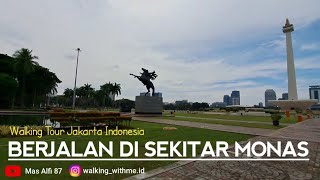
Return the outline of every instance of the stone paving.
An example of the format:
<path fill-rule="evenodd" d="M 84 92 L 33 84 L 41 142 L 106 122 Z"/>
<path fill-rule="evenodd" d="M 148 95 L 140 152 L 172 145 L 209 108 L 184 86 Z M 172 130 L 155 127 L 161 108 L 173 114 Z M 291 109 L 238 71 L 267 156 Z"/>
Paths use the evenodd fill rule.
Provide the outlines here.
<path fill-rule="evenodd" d="M 144 174 L 133 176 L 127 179 L 229 179 L 271 179 L 269 180 L 278 179 L 320 179 L 320 119 L 312 119 L 280 129 L 271 133 L 267 136 L 258 136 L 248 140 L 252 142 L 258 141 L 269 142 L 275 145 L 279 141 L 285 144 L 289 141 L 291 141 L 295 148 L 297 143 L 303 140 L 308 142 L 307 146 L 309 153 L 307 157 L 310 161 L 202 161 L 180 162 L 164 167 L 153 170 Z M 229 154 L 231 155 L 234 150 L 230 147 Z M 276 154 L 271 154 L 271 157 L 276 157 Z M 242 157 L 246 157 L 244 154 Z"/>
<path fill-rule="evenodd" d="M 196 122 L 184 121 L 180 121 L 157 118 L 141 117 L 133 117 L 134 122 L 135 121 L 139 121 L 155 123 L 172 125 L 176 125 L 190 127 L 200 128 L 213 130 L 231 132 L 235 133 L 239 133 L 253 135 L 259 135 L 264 136 L 269 134 L 275 131 L 275 130 L 270 129 L 254 128 L 235 126 L 224 125 L 216 124 L 202 123 Z"/>

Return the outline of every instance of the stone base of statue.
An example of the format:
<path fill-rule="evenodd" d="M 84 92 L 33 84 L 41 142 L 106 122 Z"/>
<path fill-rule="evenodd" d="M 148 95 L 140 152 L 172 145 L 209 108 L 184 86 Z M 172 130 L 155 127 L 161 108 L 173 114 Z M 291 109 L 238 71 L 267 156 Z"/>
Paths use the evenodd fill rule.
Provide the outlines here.
<path fill-rule="evenodd" d="M 146 97 L 144 93 L 141 93 L 140 96 L 136 96 L 135 101 L 135 114 L 155 115 L 162 115 L 163 107 L 163 101 L 162 94 L 160 93 L 155 93 L 155 96 L 151 96 L 148 94 L 147 93 Z"/>

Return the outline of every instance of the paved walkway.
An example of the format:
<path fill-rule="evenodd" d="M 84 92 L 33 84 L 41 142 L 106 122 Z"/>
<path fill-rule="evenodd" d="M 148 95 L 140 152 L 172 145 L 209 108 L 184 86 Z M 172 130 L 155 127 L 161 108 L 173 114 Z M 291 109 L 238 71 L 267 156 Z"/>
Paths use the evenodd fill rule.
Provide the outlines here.
<path fill-rule="evenodd" d="M 238 122 L 253 124 L 263 124 L 268 125 L 272 124 L 270 123 L 271 121 L 271 117 L 269 122 L 255 121 L 239 120 L 224 119 L 214 118 L 208 118 L 198 117 L 182 116 L 176 116 L 174 117 L 180 118 L 195 119 L 211 120 L 214 121 L 223 121 Z M 282 123 L 281 121 L 281 125 L 285 125 L 286 126 L 291 124 L 289 123 Z"/>
<path fill-rule="evenodd" d="M 279 140 L 280 141 L 285 144 L 290 140 L 293 144 L 295 148 L 301 140 L 307 141 L 308 145 L 309 155 L 308 154 L 309 161 L 202 161 L 180 162 L 150 171 L 144 174 L 133 176 L 127 179 L 135 180 L 138 179 L 320 179 L 320 119 L 312 119 L 283 128 L 273 132 L 267 136 L 258 136 L 249 140 L 252 142 L 257 141 L 270 142 L 275 146 Z M 229 152 L 234 151 L 230 147 Z M 273 153 L 271 157 L 277 157 Z M 285 147 L 281 147 L 283 151 Z"/>
<path fill-rule="evenodd" d="M 155 123 L 172 125 L 176 125 L 190 127 L 200 128 L 213 130 L 230 132 L 237 133 L 253 135 L 256 135 L 265 136 L 275 131 L 275 130 L 270 129 L 254 128 L 235 126 L 223 125 L 217 124 L 201 123 L 197 122 L 183 121 L 171 120 L 159 118 L 137 117 L 133 117 L 134 122 L 135 121 L 139 121 Z"/>

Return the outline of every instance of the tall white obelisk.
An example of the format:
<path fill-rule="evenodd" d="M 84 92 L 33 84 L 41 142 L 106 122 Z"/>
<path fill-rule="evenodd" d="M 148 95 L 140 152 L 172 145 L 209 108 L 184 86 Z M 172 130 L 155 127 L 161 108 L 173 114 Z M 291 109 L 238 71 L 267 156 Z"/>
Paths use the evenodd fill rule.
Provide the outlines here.
<path fill-rule="evenodd" d="M 294 31 L 293 24 L 290 24 L 289 20 L 287 18 L 284 26 L 283 27 L 283 31 L 286 35 L 286 40 L 287 58 L 287 63 L 288 81 L 288 100 L 296 100 L 298 99 L 297 92 L 296 78 L 295 73 L 295 69 L 293 53 L 292 41 L 291 32 Z"/>

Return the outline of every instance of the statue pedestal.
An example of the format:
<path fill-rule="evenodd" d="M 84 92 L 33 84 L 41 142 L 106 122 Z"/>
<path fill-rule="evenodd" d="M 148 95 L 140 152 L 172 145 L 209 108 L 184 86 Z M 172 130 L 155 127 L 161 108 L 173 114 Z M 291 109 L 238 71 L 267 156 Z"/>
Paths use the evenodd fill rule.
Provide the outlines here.
<path fill-rule="evenodd" d="M 139 95 L 141 96 L 136 96 L 135 101 L 135 114 L 139 114 L 162 115 L 163 107 L 163 98 L 160 96 L 147 96 Z"/>

